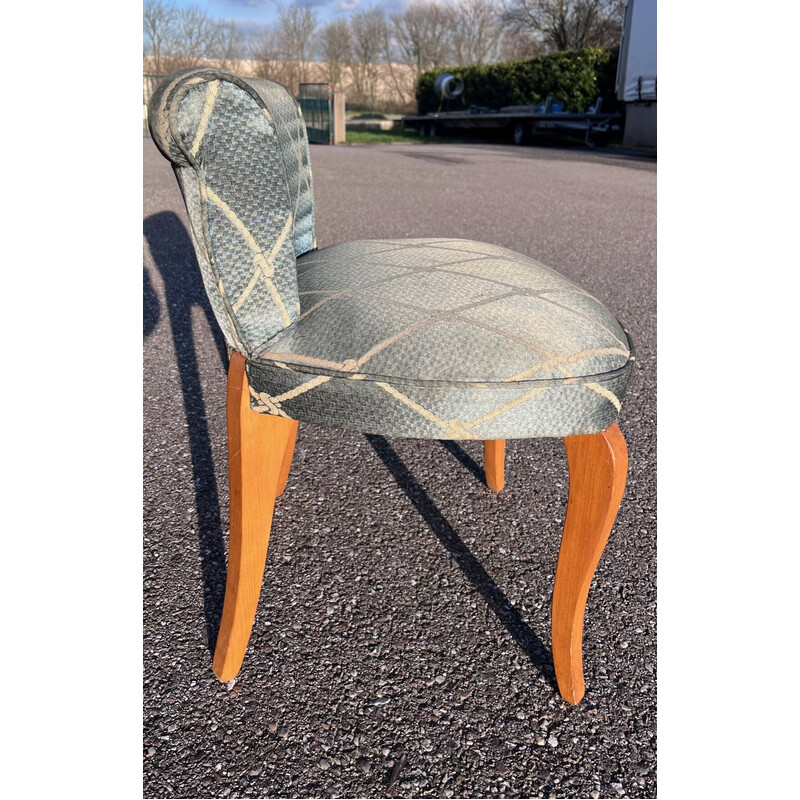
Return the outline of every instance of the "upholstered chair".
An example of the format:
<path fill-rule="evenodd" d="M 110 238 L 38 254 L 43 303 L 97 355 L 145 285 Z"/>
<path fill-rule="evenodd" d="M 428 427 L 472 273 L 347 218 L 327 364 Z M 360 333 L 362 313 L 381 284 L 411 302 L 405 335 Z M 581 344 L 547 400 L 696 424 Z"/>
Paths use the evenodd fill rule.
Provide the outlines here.
<path fill-rule="evenodd" d="M 582 628 L 589 586 L 622 500 L 627 468 L 626 444 L 616 422 L 632 368 L 632 345 L 626 330 L 596 298 L 532 258 L 499 246 L 455 238 L 352 241 L 318 249 L 315 236 L 313 188 L 306 131 L 298 103 L 285 87 L 265 80 L 240 78 L 218 69 L 194 68 L 174 73 L 159 86 L 149 105 L 149 123 L 154 143 L 173 166 L 187 209 L 196 254 L 209 301 L 229 348 L 227 414 L 230 493 L 230 536 L 225 600 L 213 665 L 219 680 L 228 681 L 239 673 L 253 624 L 263 576 L 275 499 L 283 493 L 291 464 L 298 422 L 396 437 L 484 441 L 486 483 L 491 491 L 503 489 L 505 439 L 555 436 L 565 441 L 569 469 L 569 499 L 553 592 L 552 639 L 554 665 L 561 695 L 572 704 L 583 697 Z"/>

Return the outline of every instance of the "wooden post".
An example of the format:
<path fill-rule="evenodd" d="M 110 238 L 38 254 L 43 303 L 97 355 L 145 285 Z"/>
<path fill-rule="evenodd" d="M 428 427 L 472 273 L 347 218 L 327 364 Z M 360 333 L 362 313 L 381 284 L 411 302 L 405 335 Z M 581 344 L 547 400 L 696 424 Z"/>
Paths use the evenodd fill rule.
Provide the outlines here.
<path fill-rule="evenodd" d="M 345 106 L 346 95 L 342 92 L 335 92 L 333 95 L 332 112 L 333 116 L 333 144 L 342 144 L 346 142 L 346 104 Z"/>

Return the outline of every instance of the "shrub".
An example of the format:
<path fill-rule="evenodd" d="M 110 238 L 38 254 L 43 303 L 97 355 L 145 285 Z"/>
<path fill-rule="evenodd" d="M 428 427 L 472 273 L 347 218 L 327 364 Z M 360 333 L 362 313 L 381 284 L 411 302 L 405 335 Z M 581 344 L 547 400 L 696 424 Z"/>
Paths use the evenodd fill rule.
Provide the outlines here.
<path fill-rule="evenodd" d="M 610 111 L 616 109 L 615 80 L 618 49 L 587 48 L 579 50 L 564 51 L 527 60 L 438 69 L 425 72 L 419 77 L 416 88 L 418 112 L 424 114 L 437 111 L 441 102 L 434 92 L 434 81 L 439 74 L 449 72 L 463 79 L 465 86 L 463 97 L 465 105 L 487 106 L 495 111 L 503 106 L 536 104 L 545 101 L 547 95 L 552 95 L 555 101 L 563 104 L 563 111 L 584 112 L 599 96 L 603 96 L 604 110 Z M 456 104 L 464 107 L 459 100 L 450 101 L 450 109 L 455 110 Z"/>

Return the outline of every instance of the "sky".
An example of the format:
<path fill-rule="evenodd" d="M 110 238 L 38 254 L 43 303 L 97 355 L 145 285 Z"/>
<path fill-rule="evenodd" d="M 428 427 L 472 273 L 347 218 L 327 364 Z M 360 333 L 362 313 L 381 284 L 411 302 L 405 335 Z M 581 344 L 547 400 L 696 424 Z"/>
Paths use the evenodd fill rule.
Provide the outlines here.
<path fill-rule="evenodd" d="M 175 0 L 178 7 L 193 6 L 201 8 L 212 18 L 218 20 L 233 20 L 247 27 L 253 24 L 265 24 L 274 22 L 276 16 L 274 0 Z M 296 4 L 314 8 L 321 23 L 324 24 L 334 19 L 349 16 L 355 11 L 379 5 L 388 11 L 394 11 L 407 4 L 408 0 L 297 0 Z"/>

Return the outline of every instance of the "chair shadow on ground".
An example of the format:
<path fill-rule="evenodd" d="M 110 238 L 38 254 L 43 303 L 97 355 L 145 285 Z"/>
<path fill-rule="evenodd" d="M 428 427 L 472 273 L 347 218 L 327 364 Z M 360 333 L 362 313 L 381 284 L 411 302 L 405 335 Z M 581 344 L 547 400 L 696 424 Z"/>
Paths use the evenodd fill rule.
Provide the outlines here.
<path fill-rule="evenodd" d="M 440 444 L 460 462 L 477 480 L 485 486 L 487 485 L 485 470 L 480 467 L 471 456 L 467 453 L 455 442 L 451 440 L 441 440 Z"/>
<path fill-rule="evenodd" d="M 367 435 L 367 440 L 383 462 L 398 485 L 404 492 L 433 532 L 525 654 L 553 688 L 557 689 L 552 655 L 453 528 L 435 504 L 413 476 L 397 453 L 383 436 Z M 443 441 L 444 447 L 485 483 L 484 473 L 469 455 L 454 443 Z"/>
<path fill-rule="evenodd" d="M 223 532 L 220 516 L 220 503 L 192 323 L 192 311 L 195 306 L 201 308 L 209 323 L 223 368 L 223 375 L 227 370 L 227 354 L 225 342 L 214 317 L 203 285 L 192 242 L 181 219 L 174 212 L 161 212 L 144 219 L 144 232 L 155 264 L 161 274 L 165 287 L 166 305 L 178 366 L 190 449 L 197 518 L 207 636 L 212 652 L 216 641 L 222 612 L 226 566 Z M 144 339 L 153 332 L 160 316 L 158 299 L 145 269 L 144 298 Z"/>

